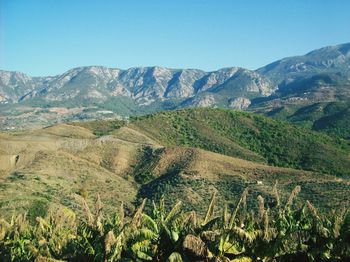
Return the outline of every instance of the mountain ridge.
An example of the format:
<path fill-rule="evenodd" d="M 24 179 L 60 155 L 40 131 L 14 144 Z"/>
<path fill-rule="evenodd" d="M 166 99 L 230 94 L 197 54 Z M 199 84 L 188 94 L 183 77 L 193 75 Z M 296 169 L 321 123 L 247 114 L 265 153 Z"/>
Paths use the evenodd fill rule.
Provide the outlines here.
<path fill-rule="evenodd" d="M 8 102 L 19 102 L 28 97 L 34 97 L 52 90 L 62 88 L 67 84 L 72 84 L 71 81 L 76 81 L 78 77 L 81 80 L 88 81 L 95 77 L 100 82 L 92 83 L 86 83 L 91 85 L 98 84 L 110 90 L 112 96 L 121 95 L 130 96 L 136 100 L 143 97 L 150 98 L 154 97 L 156 98 L 189 97 L 198 93 L 223 84 L 228 80 L 237 74 L 242 74 L 249 78 L 255 79 L 264 78 L 251 70 L 238 67 L 223 68 L 215 71 L 206 72 L 198 69 L 175 69 L 157 66 L 149 67 L 135 67 L 124 70 L 116 68 L 110 68 L 102 66 L 86 66 L 71 69 L 59 75 L 46 77 L 32 77 L 23 73 L 0 70 L 0 84 L 3 100 L 7 97 Z M 17 90 L 22 93 L 15 96 L 6 93 L 6 88 L 11 89 L 12 85 L 25 90 Z M 268 89 L 258 90 L 260 85 L 257 82 L 256 87 L 251 87 L 246 91 L 259 92 L 263 95 L 269 93 Z"/>

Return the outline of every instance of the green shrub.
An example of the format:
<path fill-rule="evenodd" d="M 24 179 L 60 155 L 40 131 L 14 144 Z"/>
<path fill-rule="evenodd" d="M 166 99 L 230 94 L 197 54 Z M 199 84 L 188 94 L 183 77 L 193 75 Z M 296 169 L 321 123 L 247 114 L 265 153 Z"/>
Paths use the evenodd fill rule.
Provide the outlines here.
<path fill-rule="evenodd" d="M 32 202 L 28 210 L 28 214 L 27 215 L 30 222 L 35 222 L 36 218 L 39 217 L 44 217 L 47 215 L 48 211 L 49 204 L 47 201 L 43 200 L 36 200 Z"/>

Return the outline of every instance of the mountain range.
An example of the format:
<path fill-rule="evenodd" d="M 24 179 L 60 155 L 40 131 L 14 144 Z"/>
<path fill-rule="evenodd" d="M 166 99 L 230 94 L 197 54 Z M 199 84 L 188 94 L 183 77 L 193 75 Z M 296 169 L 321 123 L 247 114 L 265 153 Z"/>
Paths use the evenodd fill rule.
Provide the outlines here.
<path fill-rule="evenodd" d="M 350 43 L 321 48 L 302 56 L 290 57 L 279 60 L 254 71 L 238 67 L 223 68 L 212 72 L 207 72 L 196 69 L 173 69 L 161 67 L 136 67 L 125 70 L 98 66 L 81 67 L 72 69 L 60 75 L 43 77 L 32 77 L 20 72 L 0 71 L 0 129 L 11 129 L 39 127 L 58 122 L 81 119 L 120 118 L 171 109 L 176 109 L 188 107 L 210 107 L 229 108 L 253 111 L 288 120 L 293 119 L 293 115 L 304 107 L 317 103 L 326 103 L 335 102 L 346 103 L 345 110 L 350 99 Z M 312 126 L 312 121 L 307 125 Z"/>
<path fill-rule="evenodd" d="M 148 105 L 156 101 L 163 101 L 169 99 L 184 99 L 193 98 L 203 94 L 225 95 L 234 98 L 240 95 L 251 97 L 267 96 L 273 93 L 275 89 L 274 84 L 263 76 L 253 71 L 241 68 L 225 68 L 210 73 L 195 69 L 178 70 L 159 67 L 146 67 L 124 70 L 95 66 L 72 69 L 61 75 L 50 77 L 30 77 L 22 73 L 1 71 L 1 103 L 18 103 L 37 98 L 43 99 L 48 102 L 73 100 L 78 101 L 90 100 L 103 101 L 109 98 L 120 96 L 133 99 L 139 106 Z M 210 106 L 216 103 L 215 98 L 212 103 L 202 104 Z"/>

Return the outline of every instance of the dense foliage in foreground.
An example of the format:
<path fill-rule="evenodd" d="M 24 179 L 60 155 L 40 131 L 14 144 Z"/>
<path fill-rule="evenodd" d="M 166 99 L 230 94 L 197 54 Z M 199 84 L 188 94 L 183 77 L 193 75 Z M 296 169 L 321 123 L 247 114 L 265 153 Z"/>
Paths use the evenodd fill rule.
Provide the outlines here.
<path fill-rule="evenodd" d="M 161 261 L 350 261 L 350 211 L 344 210 L 322 215 L 308 201 L 300 208 L 294 207 L 293 200 L 300 191 L 300 187 L 295 187 L 286 204 L 281 204 L 277 190 L 275 188 L 275 207 L 267 208 L 262 197 L 258 196 L 258 210 L 247 210 L 246 202 L 248 190 L 244 191 L 239 201 L 231 213 L 225 206 L 220 213 L 216 211 L 214 194 L 204 218 L 198 218 L 195 212 L 182 212 L 181 201 L 167 211 L 163 201 L 153 205 L 149 212 L 145 211 L 146 199 L 132 216 L 124 216 L 124 209 L 122 205 L 112 218 L 104 217 L 102 204 L 98 196 L 92 212 L 85 201 L 81 200 L 86 219 L 79 220 L 71 210 L 61 209 L 45 218 L 38 217 L 36 225 L 31 225 L 23 214 L 8 220 L 0 219 L 0 256 L 3 261 L 58 261 L 54 259 L 73 261 L 142 261 L 146 260 Z"/>

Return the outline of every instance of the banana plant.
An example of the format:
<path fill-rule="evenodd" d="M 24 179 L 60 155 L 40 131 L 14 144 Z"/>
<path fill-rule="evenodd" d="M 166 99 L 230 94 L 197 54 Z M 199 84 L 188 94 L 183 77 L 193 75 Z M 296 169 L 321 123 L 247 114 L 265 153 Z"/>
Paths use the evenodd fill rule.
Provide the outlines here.
<path fill-rule="evenodd" d="M 350 261 L 350 212 L 348 211 L 344 211 L 342 215 L 343 216 L 337 216 L 339 223 L 339 229 L 336 240 L 335 241 L 335 246 L 333 250 L 333 256 L 339 260 L 337 261 L 341 261 L 342 258 L 345 261 Z"/>
<path fill-rule="evenodd" d="M 86 221 L 82 221 L 79 225 L 77 231 L 77 236 L 75 256 L 78 261 L 106 261 L 111 262 L 116 261 L 121 257 L 124 238 L 124 230 L 125 226 L 124 219 L 124 212 L 123 203 L 122 203 L 119 211 L 115 213 L 114 217 L 112 219 L 104 217 L 102 210 L 103 210 L 103 206 L 98 194 L 97 196 L 94 213 L 91 212 L 85 200 L 82 198 L 82 206 L 86 215 Z"/>
<path fill-rule="evenodd" d="M 0 256 L 3 261 L 29 261 L 33 260 L 34 254 L 30 247 L 31 240 L 34 238 L 32 229 L 27 220 L 25 213 L 17 216 L 13 215 L 8 223 L 5 219 L 0 219 Z"/>
<path fill-rule="evenodd" d="M 34 240 L 31 244 L 35 254 L 37 257 L 46 258 L 69 259 L 69 256 L 65 257 L 69 250 L 68 246 L 72 244 L 75 241 L 77 233 L 76 232 L 76 217 L 75 213 L 71 210 L 67 208 L 62 208 L 55 212 L 50 214 L 45 218 L 37 217 L 37 225 L 34 230 Z"/>
<path fill-rule="evenodd" d="M 175 259 L 179 260 L 183 240 L 193 227 L 194 226 L 195 218 L 193 212 L 187 213 L 180 212 L 182 204 L 180 201 L 175 204 L 169 212 L 166 212 L 164 201 L 162 197 L 158 206 L 153 200 L 153 208 L 150 214 L 142 213 L 140 217 L 139 227 L 132 233 L 128 243 L 135 259 L 151 260 L 156 261 L 163 261 L 168 260 L 173 261 Z"/>
<path fill-rule="evenodd" d="M 228 211 L 227 206 L 225 206 L 221 215 L 215 216 L 214 214 L 216 193 L 213 194 L 204 219 L 201 224 L 200 231 L 201 237 L 207 245 L 210 251 L 208 253 L 209 257 L 214 256 L 217 260 L 228 261 L 235 259 L 238 260 L 247 261 L 251 259 L 245 255 L 246 247 L 250 245 L 254 241 L 256 234 L 255 229 L 248 220 L 246 225 L 243 224 L 242 218 L 237 217 L 241 207 L 246 205 L 245 201 L 249 190 L 245 189 L 235 208 L 230 215 Z"/>
<path fill-rule="evenodd" d="M 230 261 L 234 262 L 271 261 L 350 261 L 350 210 L 339 210 L 325 214 L 320 212 L 308 201 L 300 208 L 296 208 L 293 201 L 300 191 L 300 187 L 296 187 L 283 207 L 276 188 L 273 192 L 276 197 L 276 206 L 272 208 L 265 208 L 264 197 L 257 197 L 258 208 L 248 212 L 246 201 L 248 191 L 245 190 L 233 210 L 229 211 L 226 205 L 219 213 L 216 204 L 216 195 L 213 194 L 204 218 L 199 220 L 195 211 L 182 212 L 182 202 L 177 202 L 168 212 L 163 197 L 158 204 L 152 201 L 153 207 L 149 211 L 145 211 L 146 200 L 145 199 L 133 215 L 125 218 L 123 203 L 111 218 L 103 213 L 103 205 L 98 195 L 92 212 L 84 199 L 81 201 L 85 219 L 78 218 L 73 211 L 66 208 L 53 212 L 44 218 L 38 217 L 35 226 L 29 223 L 25 215 L 13 216 L 10 220 L 0 219 L 0 261 L 33 261 L 42 262 L 66 260 L 71 261 L 172 261 Z"/>

